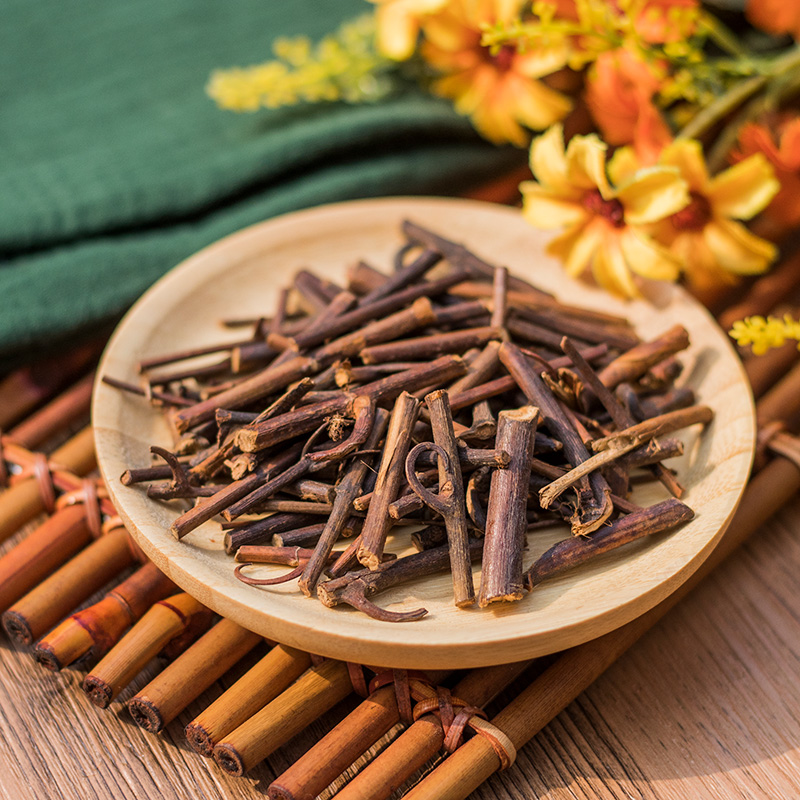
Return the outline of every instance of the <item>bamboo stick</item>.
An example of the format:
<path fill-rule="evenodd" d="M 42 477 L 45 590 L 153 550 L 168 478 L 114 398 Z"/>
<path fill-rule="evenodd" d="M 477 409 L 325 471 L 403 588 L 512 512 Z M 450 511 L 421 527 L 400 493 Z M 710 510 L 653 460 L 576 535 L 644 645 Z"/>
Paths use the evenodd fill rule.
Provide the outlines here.
<path fill-rule="evenodd" d="M 757 280 L 750 288 L 742 300 L 730 306 L 720 314 L 718 320 L 721 327 L 725 330 L 729 329 L 735 321 L 754 315 L 764 315 L 793 292 L 800 284 L 800 250 L 782 261 L 779 265 Z"/>
<path fill-rule="evenodd" d="M 59 391 L 62 387 L 85 371 L 96 358 L 102 345 L 102 341 L 95 341 L 54 357 L 49 358 L 21 368 L 11 373 L 0 381 L 0 428 L 6 428 L 23 417 L 41 403 L 45 402 Z"/>
<path fill-rule="evenodd" d="M 201 615 L 210 615 L 209 610 L 185 592 L 156 603 L 110 651 L 83 680 L 83 689 L 95 705 L 105 709 L 160 650 L 171 640 L 183 633 Z"/>
<path fill-rule="evenodd" d="M 254 666 L 186 727 L 185 734 L 189 743 L 196 752 L 208 758 L 212 757 L 214 745 L 252 717 L 285 690 L 288 686 L 312 665 L 309 654 L 284 645 L 278 644 Z"/>
<path fill-rule="evenodd" d="M 337 800 L 386 800 L 412 775 L 439 752 L 444 744 L 445 734 L 439 714 L 424 714 L 408 728 L 336 795 Z M 476 708 L 483 708 L 532 664 L 531 660 L 472 670 L 460 680 L 451 694 Z M 298 792 L 292 799 L 297 800 L 305 795 Z M 284 775 L 277 780 L 284 786 Z"/>
<path fill-rule="evenodd" d="M 800 422 L 800 363 L 794 367 L 764 394 L 757 406 L 757 416 L 759 427 L 778 419 L 794 430 Z"/>
<path fill-rule="evenodd" d="M 93 542 L 41 583 L 36 586 L 4 613 L 2 617 L 3 626 L 11 637 L 24 644 L 29 644 L 49 630 L 86 599 L 124 569 L 134 562 L 134 552 L 125 528 L 117 528 Z"/>
<path fill-rule="evenodd" d="M 303 798 L 315 798 L 346 769 L 401 720 L 394 683 L 377 689 L 270 785 L 268 791 L 271 800 L 299 800 Z M 444 672 L 428 673 L 428 680 L 435 685 L 442 681 L 450 673 Z M 412 695 L 422 689 L 423 683 L 412 680 Z M 427 695 L 436 696 L 435 690 L 430 688 Z"/>
<path fill-rule="evenodd" d="M 70 424 L 88 415 L 90 406 L 95 373 L 90 373 L 38 411 L 32 414 L 8 431 L 8 437 L 23 447 L 32 449 L 40 446 L 56 433 L 67 428 Z"/>
<path fill-rule="evenodd" d="M 5 540 L 40 513 L 45 510 L 45 502 L 36 479 L 27 479 L 13 485 L 0 496 L 0 542 Z M 80 476 L 88 473 L 96 467 L 92 426 L 87 426 L 49 456 L 49 463 Z"/>
<path fill-rule="evenodd" d="M 261 641 L 261 637 L 227 619 L 223 619 L 190 647 L 128 702 L 128 707 L 134 719 L 139 726 L 153 733 L 159 732 L 195 699 L 241 659 Z"/>
<path fill-rule="evenodd" d="M 553 665 L 498 714 L 491 722 L 510 739 L 515 748 L 519 749 L 590 685 L 647 631 L 778 510 L 800 489 L 800 469 L 788 459 L 777 457 L 751 480 L 733 521 L 714 551 L 692 577 L 672 595 L 650 611 L 622 627 L 599 638 L 565 651 Z M 500 768 L 500 758 L 486 738 L 477 734 L 405 795 L 406 800 L 462 800 Z"/>
<path fill-rule="evenodd" d="M 292 685 L 248 720 L 226 736 L 215 747 L 213 753 L 216 762 L 224 771 L 238 776 L 242 775 L 285 743 L 352 692 L 352 687 L 348 669 L 343 662 L 327 660 L 311 668 Z"/>
<path fill-rule="evenodd" d="M 788 341 L 781 347 L 772 350 L 762 355 L 749 355 L 744 358 L 743 364 L 755 398 L 759 400 L 800 358 L 800 353 L 794 341 Z"/>
<path fill-rule="evenodd" d="M 86 545 L 92 539 L 83 505 L 67 506 L 58 511 L 0 559 L 0 611 L 5 611 L 55 570 L 65 561 Z"/>
<path fill-rule="evenodd" d="M 95 658 L 102 656 L 119 640 L 126 629 L 140 618 L 153 604 L 176 590 L 175 585 L 151 563 L 147 563 L 95 604 L 72 615 L 37 644 L 34 651 L 35 659 L 46 668 L 57 671 L 88 654 Z"/>

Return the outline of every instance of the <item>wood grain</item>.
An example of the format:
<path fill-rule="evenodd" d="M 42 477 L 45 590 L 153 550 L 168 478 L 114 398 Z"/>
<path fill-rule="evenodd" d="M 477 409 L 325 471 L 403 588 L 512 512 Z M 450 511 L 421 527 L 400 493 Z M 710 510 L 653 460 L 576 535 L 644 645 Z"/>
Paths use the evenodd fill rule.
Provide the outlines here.
<path fill-rule="evenodd" d="M 520 752 L 516 764 L 474 792 L 471 800 L 598 800 L 636 798 L 647 800 L 720 800 L 796 800 L 800 792 L 800 498 L 715 573 Z M 267 785 L 356 704 L 355 698 L 344 702 L 242 779 L 228 778 L 209 761 L 191 752 L 182 737 L 183 726 L 235 679 L 233 672 L 201 697 L 159 736 L 143 733 L 130 722 L 119 701 L 103 713 L 92 706 L 80 689 L 83 672 L 70 670 L 54 675 L 35 665 L 27 650 L 2 639 L 0 645 L 0 797 L 4 800 L 105 800 L 112 798 L 263 800 Z M 120 698 L 125 700 L 155 675 L 155 661 Z"/>

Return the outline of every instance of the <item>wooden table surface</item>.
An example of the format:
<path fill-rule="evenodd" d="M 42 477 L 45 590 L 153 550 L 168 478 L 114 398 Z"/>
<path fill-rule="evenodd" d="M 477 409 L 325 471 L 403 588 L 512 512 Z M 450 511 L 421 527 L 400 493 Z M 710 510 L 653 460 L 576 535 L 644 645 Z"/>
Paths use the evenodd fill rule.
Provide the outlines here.
<path fill-rule="evenodd" d="M 516 764 L 471 795 L 475 799 L 646 798 L 650 800 L 743 798 L 800 799 L 800 497 L 730 559 L 519 753 Z M 199 699 L 160 735 L 146 734 L 134 725 L 121 702 L 102 712 L 90 704 L 79 687 L 84 673 L 76 669 L 53 675 L 35 664 L 28 650 L 0 637 L 0 796 L 5 800 L 188 798 L 265 798 L 268 783 L 356 704 L 346 701 L 242 779 L 232 779 L 190 749 L 182 737 L 183 726 L 233 680 L 231 676 Z M 124 702 L 156 672 L 153 664 L 121 697 Z"/>

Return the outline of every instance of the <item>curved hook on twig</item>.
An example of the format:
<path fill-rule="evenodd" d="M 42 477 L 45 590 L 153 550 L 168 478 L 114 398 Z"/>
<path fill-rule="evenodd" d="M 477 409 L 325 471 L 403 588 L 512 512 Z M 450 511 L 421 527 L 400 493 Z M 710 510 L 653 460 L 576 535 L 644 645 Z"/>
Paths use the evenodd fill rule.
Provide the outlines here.
<path fill-rule="evenodd" d="M 277 585 L 288 582 L 296 578 L 299 578 L 305 567 L 306 560 L 303 560 L 297 567 L 284 575 L 268 579 L 255 579 L 242 574 L 241 570 L 245 567 L 252 566 L 254 562 L 246 562 L 239 565 L 234 569 L 234 574 L 237 579 L 248 585 L 255 586 L 266 586 Z"/>
<path fill-rule="evenodd" d="M 365 586 L 361 581 L 355 580 L 347 586 L 345 590 L 339 595 L 339 601 L 347 604 L 361 611 L 376 620 L 390 622 L 398 622 L 415 621 L 427 615 L 427 609 L 421 608 L 405 612 L 390 611 L 377 605 L 366 597 Z"/>
<path fill-rule="evenodd" d="M 416 445 L 408 454 L 405 465 L 406 477 L 410 487 L 423 503 L 442 514 L 446 514 L 451 505 L 445 495 L 436 494 L 423 486 L 416 473 L 416 462 L 424 452 L 435 452 L 443 462 L 448 481 L 452 480 L 452 467 L 447 452 L 440 446 L 432 442 L 423 442 Z M 444 487 L 440 486 L 440 490 Z"/>

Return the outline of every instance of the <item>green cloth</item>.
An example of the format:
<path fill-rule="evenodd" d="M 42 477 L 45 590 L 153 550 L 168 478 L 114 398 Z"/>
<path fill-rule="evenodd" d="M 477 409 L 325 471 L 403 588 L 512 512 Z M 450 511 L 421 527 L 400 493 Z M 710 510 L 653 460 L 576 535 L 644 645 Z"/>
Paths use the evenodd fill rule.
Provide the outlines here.
<path fill-rule="evenodd" d="M 4 0 L 0 42 L 0 200 L 0 359 L 115 318 L 159 276 L 194 251 L 239 228 L 291 210 L 350 198 L 398 194 L 453 194 L 520 163 L 523 152 L 487 145 L 447 104 L 412 89 L 372 105 L 328 104 L 239 115 L 217 109 L 203 89 L 214 68 L 253 64 L 267 59 L 275 36 L 305 34 L 316 40 L 342 22 L 372 8 L 362 0 L 81 0 Z"/>

